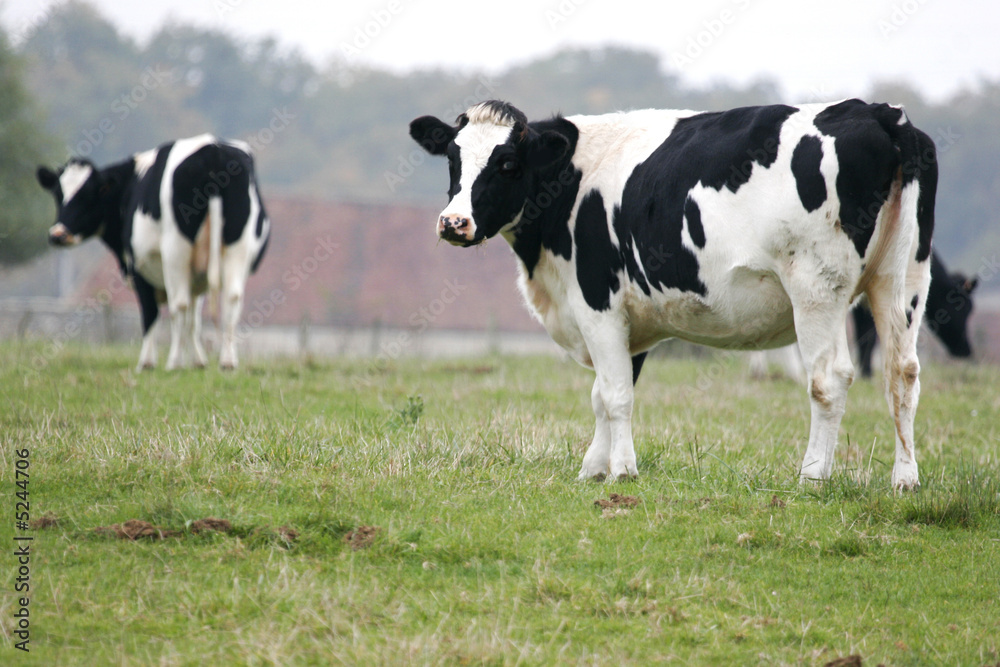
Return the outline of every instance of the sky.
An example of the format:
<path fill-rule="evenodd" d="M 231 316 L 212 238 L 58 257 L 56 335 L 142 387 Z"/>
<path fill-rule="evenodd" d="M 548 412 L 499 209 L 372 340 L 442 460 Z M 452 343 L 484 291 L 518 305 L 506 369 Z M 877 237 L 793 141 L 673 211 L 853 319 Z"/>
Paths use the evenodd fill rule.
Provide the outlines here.
<path fill-rule="evenodd" d="M 89 0 L 122 31 L 142 42 L 168 21 L 199 24 L 250 39 L 272 36 L 288 49 L 297 49 L 320 66 L 338 58 L 351 64 L 375 65 L 398 72 L 431 67 L 497 72 L 566 47 L 626 46 L 658 53 L 665 69 L 680 74 L 685 82 L 699 87 L 720 81 L 743 84 L 766 77 L 777 82 L 789 103 L 866 94 L 874 82 L 905 81 L 936 102 L 985 79 L 1000 81 L 1000 2 L 987 0 L 711 0 L 659 2 L 631 0 L 511 0 L 487 3 L 403 0 Z M 29 34 L 59 2 L 51 0 L 1 0 L 0 19 L 16 41 Z"/>

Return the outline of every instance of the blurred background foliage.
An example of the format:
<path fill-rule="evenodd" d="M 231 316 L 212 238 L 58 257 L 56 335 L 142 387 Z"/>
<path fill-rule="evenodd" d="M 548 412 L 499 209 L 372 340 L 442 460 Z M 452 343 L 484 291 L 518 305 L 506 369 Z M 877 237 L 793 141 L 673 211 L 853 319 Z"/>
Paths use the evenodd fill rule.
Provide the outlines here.
<path fill-rule="evenodd" d="M 491 75 L 461 69 L 420 71 L 404 74 L 358 67 L 336 60 L 319 67 L 271 39 L 245 41 L 222 32 L 181 24 L 166 24 L 144 44 L 137 44 L 86 3 L 74 0 L 57 6 L 13 48 L 5 35 L 0 41 L 0 262 L 10 263 L 40 250 L 24 231 L 51 223 L 51 204 L 32 182 L 37 161 L 60 163 L 73 154 L 104 164 L 171 139 L 203 132 L 247 140 L 255 147 L 267 193 L 351 201 L 443 203 L 447 170 L 425 159 L 407 135 L 408 122 L 418 115 L 433 114 L 449 120 L 474 102 L 494 98 L 508 99 L 534 119 L 557 113 L 594 113 L 645 107 L 711 109 L 784 101 L 825 101 L 821 98 L 783 101 L 776 83 L 764 80 L 742 88 L 723 83 L 709 88 L 691 88 L 652 53 L 615 47 L 592 50 L 568 50 Z M 941 156 L 937 246 L 950 260 L 975 272 L 986 248 L 1000 249 L 1000 229 L 992 217 L 1000 202 L 1000 82 L 984 81 L 977 88 L 940 103 L 930 103 L 914 88 L 889 81 L 870 91 L 851 91 L 871 99 L 905 103 L 910 118 L 936 140 Z"/>

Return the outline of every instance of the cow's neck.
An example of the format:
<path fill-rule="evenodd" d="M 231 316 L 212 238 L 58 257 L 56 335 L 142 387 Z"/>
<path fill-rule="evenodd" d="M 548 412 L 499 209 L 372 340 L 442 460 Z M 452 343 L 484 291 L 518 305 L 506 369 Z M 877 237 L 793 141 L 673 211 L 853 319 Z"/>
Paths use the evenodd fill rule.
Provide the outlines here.
<path fill-rule="evenodd" d="M 521 215 L 521 219 L 516 228 L 505 236 L 522 263 L 528 280 L 532 279 L 544 249 L 567 260 L 572 258 L 572 238 L 569 228 L 569 219 L 579 191 L 581 173 L 571 164 L 578 137 L 578 130 L 573 124 L 561 117 L 552 120 L 531 124 L 535 131 L 557 130 L 570 140 L 570 148 L 561 159 L 538 173 L 532 197 L 527 201 Z"/>
<path fill-rule="evenodd" d="M 125 251 L 126 245 L 126 228 L 124 215 L 129 195 L 129 190 L 135 178 L 135 160 L 130 158 L 122 162 L 105 168 L 101 172 L 104 182 L 101 193 L 101 204 L 103 208 L 103 228 L 101 232 L 101 239 L 115 255 L 122 271 L 126 271 Z"/>

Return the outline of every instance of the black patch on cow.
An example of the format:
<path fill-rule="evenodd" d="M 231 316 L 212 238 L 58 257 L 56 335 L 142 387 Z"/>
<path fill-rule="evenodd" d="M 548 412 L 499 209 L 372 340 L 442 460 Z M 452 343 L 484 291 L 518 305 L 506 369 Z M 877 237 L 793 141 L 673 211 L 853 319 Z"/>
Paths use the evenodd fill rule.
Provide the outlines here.
<path fill-rule="evenodd" d="M 888 198 L 892 181 L 901 172 L 903 186 L 917 179 L 920 186 L 917 217 L 919 231 L 916 261 L 925 261 L 929 255 L 934 223 L 933 214 L 936 194 L 937 176 L 936 156 L 933 144 L 929 137 L 904 120 L 900 110 L 885 104 L 868 104 L 858 100 L 848 100 L 825 109 L 816 116 L 815 125 L 824 135 L 833 137 L 839 165 L 836 189 L 840 204 L 841 227 L 854 244 L 859 255 L 863 257 L 873 234 L 879 212 Z"/>
<path fill-rule="evenodd" d="M 630 231 L 622 226 L 620 211 L 620 207 L 616 206 L 613 213 L 613 228 L 619 243 L 620 255 L 626 270 L 629 281 L 638 286 L 647 296 L 651 295 L 651 289 L 645 276 L 636 259 L 635 242 Z"/>
<path fill-rule="evenodd" d="M 971 296 L 965 288 L 965 281 L 957 279 L 949 273 L 936 253 L 931 253 L 931 279 L 926 304 L 925 321 L 931 330 L 945 346 L 952 356 L 963 358 L 973 355 L 968 335 L 968 321 L 973 309 Z"/>
<path fill-rule="evenodd" d="M 684 214 L 687 221 L 688 231 L 692 241 L 698 248 L 704 248 L 706 240 L 701 220 L 701 213 L 698 204 L 689 196 L 685 205 Z"/>
<path fill-rule="evenodd" d="M 608 224 L 607 214 L 602 196 L 597 190 L 592 190 L 583 197 L 578 210 L 574 235 L 576 250 L 576 268 L 577 280 L 587 304 L 594 310 L 601 311 L 609 309 L 611 296 L 619 290 L 620 284 L 618 273 L 624 266 L 621 250 L 612 244 Z"/>
<path fill-rule="evenodd" d="M 157 301 L 155 288 L 140 274 L 134 272 L 133 277 L 133 282 L 139 303 L 141 312 L 143 337 L 146 335 L 154 324 L 159 314 L 159 305 Z"/>
<path fill-rule="evenodd" d="M 644 362 L 647 356 L 647 352 L 643 352 L 632 357 L 632 368 L 633 386 L 637 383 Z"/>
<path fill-rule="evenodd" d="M 182 234 L 193 243 L 206 217 L 211 198 L 220 199 L 223 219 L 222 240 L 224 245 L 230 245 L 239 240 L 250 221 L 251 202 L 249 190 L 254 182 L 252 157 L 237 147 L 222 143 L 206 144 L 183 160 L 177 167 L 172 176 L 173 193 L 172 204 L 175 220 Z M 263 222 L 259 219 L 253 222 L 262 228 Z"/>
<path fill-rule="evenodd" d="M 626 183 L 620 208 L 615 213 L 615 229 L 620 239 L 632 238 L 649 282 L 656 289 L 673 288 L 705 295 L 706 289 L 698 274 L 699 268 L 696 256 L 680 242 L 686 213 L 693 213 L 694 209 L 688 206 L 690 190 L 698 184 L 718 190 L 726 188 L 735 193 L 751 178 L 754 169 L 772 166 L 777 156 L 782 123 L 796 111 L 792 106 L 774 105 L 700 114 L 679 120 L 668 138 L 643 162 L 636 166 Z M 700 211 L 695 215 L 688 215 L 688 228 L 693 242 L 701 247 L 705 240 Z"/>
<path fill-rule="evenodd" d="M 580 133 L 575 125 L 561 117 L 531 124 L 531 130 L 540 134 L 547 131 L 555 131 L 567 138 L 569 147 L 564 157 L 546 168 L 540 169 L 535 173 L 529 197 L 524 206 L 522 220 L 515 232 L 513 249 L 524 264 L 530 279 L 539 260 L 543 248 L 568 261 L 572 259 L 573 239 L 569 230 L 569 219 L 578 194 L 582 173 L 572 165 L 571 160 Z"/>
<path fill-rule="evenodd" d="M 137 195 L 137 209 L 158 222 L 162 220 L 162 212 L 160 196 L 167 160 L 175 142 L 168 142 L 156 148 L 156 156 L 153 164 L 138 180 Z"/>
<path fill-rule="evenodd" d="M 791 169 L 796 182 L 799 198 L 807 212 L 812 212 L 820 208 L 827 198 L 826 182 L 820 170 L 823 153 L 821 140 L 814 136 L 803 136 L 793 152 L 791 163 Z"/>
<path fill-rule="evenodd" d="M 912 309 L 916 309 L 919 302 L 919 295 L 915 295 L 912 299 L 910 304 Z"/>

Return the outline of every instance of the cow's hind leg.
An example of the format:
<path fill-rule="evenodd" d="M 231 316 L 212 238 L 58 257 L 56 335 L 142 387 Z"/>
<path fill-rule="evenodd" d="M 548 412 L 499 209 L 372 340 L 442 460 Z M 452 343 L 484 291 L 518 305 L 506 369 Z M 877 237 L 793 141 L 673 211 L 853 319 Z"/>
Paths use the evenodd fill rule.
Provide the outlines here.
<path fill-rule="evenodd" d="M 181 238 L 173 242 L 164 244 L 163 251 L 164 276 L 171 329 L 171 341 L 166 368 L 170 370 L 184 367 L 188 361 L 187 349 L 193 327 L 193 310 L 190 267 L 192 250 L 191 245 Z"/>
<path fill-rule="evenodd" d="M 824 480 L 831 476 L 840 423 L 845 411 L 847 393 L 854 377 L 854 368 L 849 351 L 846 328 L 847 304 L 833 302 L 822 306 L 795 307 L 795 326 L 803 361 L 806 369 L 811 412 L 809 441 L 800 472 L 801 480 Z"/>
<path fill-rule="evenodd" d="M 920 369 L 916 346 L 930 279 L 929 261 L 911 263 L 904 286 L 894 286 L 889 280 L 873 282 L 868 294 L 878 334 L 883 343 L 885 395 L 894 423 L 896 437 L 895 456 L 891 479 L 894 488 L 911 488 L 919 485 L 918 468 L 915 455 L 914 422 L 920 391 L 919 373 Z"/>
<path fill-rule="evenodd" d="M 245 285 L 249 272 L 249 261 L 246 242 L 241 241 L 226 248 L 223 254 L 222 265 L 222 274 L 221 321 L 222 327 L 220 361 L 220 369 L 235 369 L 238 365 L 236 346 L 236 328 L 242 313 Z"/>
<path fill-rule="evenodd" d="M 194 356 L 194 365 L 198 368 L 205 368 L 207 364 L 207 357 L 202 342 L 202 313 L 205 299 L 204 295 L 194 298 L 194 307 L 192 313 L 191 346 Z"/>

